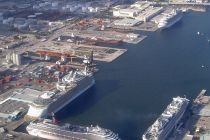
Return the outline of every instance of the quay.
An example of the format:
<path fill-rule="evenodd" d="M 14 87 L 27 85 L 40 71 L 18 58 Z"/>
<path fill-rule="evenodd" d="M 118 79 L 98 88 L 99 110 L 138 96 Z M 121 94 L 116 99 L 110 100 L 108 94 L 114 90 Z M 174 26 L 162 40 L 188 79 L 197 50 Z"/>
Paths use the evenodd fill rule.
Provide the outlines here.
<path fill-rule="evenodd" d="M 206 94 L 207 90 L 205 89 L 203 89 L 194 100 L 192 100 L 191 104 L 185 114 L 182 120 L 182 125 L 180 125 L 180 127 L 175 130 L 171 137 L 172 138 L 175 140 L 191 140 L 198 139 L 207 140 L 209 139 L 210 127 L 210 96 L 207 96 Z"/>

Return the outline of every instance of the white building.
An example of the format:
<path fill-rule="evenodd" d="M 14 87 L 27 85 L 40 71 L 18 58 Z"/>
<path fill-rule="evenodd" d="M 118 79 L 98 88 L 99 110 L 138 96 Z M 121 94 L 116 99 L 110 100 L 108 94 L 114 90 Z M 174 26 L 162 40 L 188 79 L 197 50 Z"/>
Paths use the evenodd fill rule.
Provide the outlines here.
<path fill-rule="evenodd" d="M 114 9 L 113 12 L 113 16 L 116 17 L 126 17 L 133 18 L 137 16 L 139 12 L 139 10 L 138 9 L 134 9 L 129 8 L 125 9 Z"/>
<path fill-rule="evenodd" d="M 137 8 L 141 10 L 143 10 L 149 7 L 151 5 L 148 3 L 143 3 L 139 1 L 136 2 L 129 7 L 133 8 Z"/>
<path fill-rule="evenodd" d="M 98 7 L 87 7 L 87 8 L 89 12 L 94 13 L 98 12 Z"/>
<path fill-rule="evenodd" d="M 163 8 L 161 7 L 151 7 L 147 8 L 144 12 L 140 13 L 137 17 L 134 18 L 137 19 L 141 21 L 147 22 L 148 21 L 152 18 L 156 16 L 162 12 L 163 12 Z"/>

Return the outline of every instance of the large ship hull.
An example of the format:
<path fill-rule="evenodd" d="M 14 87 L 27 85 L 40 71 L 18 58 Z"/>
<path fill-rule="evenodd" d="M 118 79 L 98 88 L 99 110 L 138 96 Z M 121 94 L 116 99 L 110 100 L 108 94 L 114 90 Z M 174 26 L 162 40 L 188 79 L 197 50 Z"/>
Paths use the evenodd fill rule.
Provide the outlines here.
<path fill-rule="evenodd" d="M 65 92 L 67 93 L 62 92 L 57 94 L 63 94 L 63 95 L 48 105 L 46 106 L 37 106 L 33 104 L 31 104 L 29 105 L 29 109 L 26 117 L 28 117 L 34 119 L 41 118 L 45 118 L 49 116 L 51 116 L 52 113 L 56 113 L 70 103 L 90 88 L 95 84 L 95 80 L 94 80 L 93 76 L 88 76 L 86 77 L 78 83 L 77 84 L 74 88 L 69 91 Z"/>
<path fill-rule="evenodd" d="M 82 134 L 75 132 L 76 133 L 71 133 L 69 132 L 68 136 L 65 136 L 57 135 L 57 133 L 53 135 L 53 132 L 48 131 L 50 130 L 42 131 L 40 131 L 35 129 L 27 132 L 29 133 L 29 134 L 34 136 L 43 138 L 53 140 L 72 140 L 70 139 L 75 140 L 115 140 L 113 139 L 108 139 L 99 137 L 92 135 L 94 136 L 90 136 L 89 134 Z"/>
<path fill-rule="evenodd" d="M 172 21 L 166 22 L 168 23 L 164 26 L 158 26 L 159 30 L 163 30 L 167 28 L 169 28 L 178 22 L 182 19 L 183 15 L 184 14 L 180 13 L 179 14 L 174 17 L 173 17 Z"/>
<path fill-rule="evenodd" d="M 26 128 L 27 132 L 31 135 L 43 138 L 54 140 L 120 140 L 120 139 L 117 134 L 116 134 L 110 130 L 102 128 L 98 126 L 94 127 L 93 126 L 89 127 L 80 126 L 76 125 L 68 125 L 70 126 L 64 125 L 58 125 L 41 122 L 35 123 L 37 122 L 31 122 Z"/>
<path fill-rule="evenodd" d="M 143 134 L 142 139 L 145 140 L 166 140 L 169 136 L 169 135 L 172 131 L 173 130 L 174 130 L 180 121 L 188 106 L 189 102 L 189 101 L 184 99 L 183 103 L 180 107 L 177 113 L 173 114 L 173 115 L 169 120 L 163 119 L 162 119 L 164 115 L 167 115 L 165 114 L 161 114 L 161 116 L 157 119 L 153 125 L 149 127 L 147 131 Z M 160 124 L 159 127 L 161 127 L 156 129 L 160 129 L 158 131 L 154 133 L 154 127 L 156 127 L 155 123 L 156 124 L 157 122 L 161 122 L 158 120 L 165 120 L 162 122 L 158 124 Z M 162 125 L 161 123 L 166 123 Z M 172 104 L 168 105 L 171 106 L 171 105 Z M 174 107 L 176 108 L 175 105 Z"/>

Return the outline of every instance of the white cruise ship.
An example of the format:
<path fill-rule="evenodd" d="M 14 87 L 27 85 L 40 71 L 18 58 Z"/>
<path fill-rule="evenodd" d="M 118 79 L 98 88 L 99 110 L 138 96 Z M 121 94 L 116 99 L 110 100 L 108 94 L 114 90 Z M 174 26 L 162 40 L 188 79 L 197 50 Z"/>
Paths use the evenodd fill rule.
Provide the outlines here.
<path fill-rule="evenodd" d="M 171 27 L 173 25 L 182 19 L 183 15 L 182 11 L 180 10 L 173 10 L 171 13 L 167 14 L 162 18 L 160 20 L 158 24 L 158 28 L 162 30 L 163 29 Z"/>
<path fill-rule="evenodd" d="M 56 83 L 56 89 L 53 91 L 46 91 L 41 95 L 34 100 L 33 103 L 29 104 L 29 109 L 26 115 L 27 118 L 35 119 L 40 118 L 44 118 L 51 115 L 52 112 L 55 113 L 71 102 L 86 91 L 88 89 L 92 86 L 94 85 L 95 81 L 92 72 L 89 72 L 87 66 L 86 66 L 84 70 L 78 71 L 79 70 L 73 71 L 71 71 L 60 80 Z"/>
<path fill-rule="evenodd" d="M 189 100 L 185 98 L 177 97 L 175 98 L 173 98 L 173 100 L 167 107 L 157 120 L 151 125 L 143 135 L 142 138 L 144 140 L 166 140 L 166 139 L 179 122 L 183 115 L 186 110 L 187 107 L 189 103 Z"/>
<path fill-rule="evenodd" d="M 120 140 L 120 139 L 117 134 L 114 133 L 110 130 L 102 128 L 98 126 L 94 127 L 93 126 L 87 127 L 75 125 L 68 124 L 62 125 L 57 125 L 53 124 L 51 120 L 44 119 L 46 120 L 42 121 L 36 121 L 32 122 L 28 125 L 26 129 L 30 135 L 37 136 L 43 138 L 54 140 Z"/>

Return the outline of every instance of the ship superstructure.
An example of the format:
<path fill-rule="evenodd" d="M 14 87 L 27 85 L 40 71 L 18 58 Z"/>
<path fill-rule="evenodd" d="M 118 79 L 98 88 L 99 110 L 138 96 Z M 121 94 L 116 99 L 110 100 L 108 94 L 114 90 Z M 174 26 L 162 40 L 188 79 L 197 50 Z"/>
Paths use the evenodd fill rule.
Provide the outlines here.
<path fill-rule="evenodd" d="M 56 84 L 56 88 L 54 90 L 50 91 L 43 91 L 43 94 L 37 97 L 33 102 L 34 103 L 29 104 L 29 109 L 27 115 L 27 117 L 34 118 L 32 119 L 40 118 L 44 118 L 51 115 L 52 112 L 55 113 L 57 112 L 76 98 L 83 93 L 92 86 L 94 85 L 95 81 L 92 72 L 89 72 L 87 67 L 86 65 L 84 70 L 79 70 L 71 71 L 57 82 Z"/>
<path fill-rule="evenodd" d="M 120 139 L 117 134 L 114 133 L 110 130 L 102 128 L 98 126 L 92 127 L 94 126 L 87 127 L 75 125 L 68 124 L 60 125 L 56 125 L 50 120 L 44 119 L 46 120 L 40 121 L 35 121 L 30 123 L 26 128 L 29 134 L 32 135 L 48 139 L 55 140 L 68 140 L 72 139 L 77 140 L 120 140 Z"/>
<path fill-rule="evenodd" d="M 165 14 L 163 18 L 161 18 L 158 24 L 158 28 L 161 29 L 169 28 L 170 27 L 182 19 L 183 15 L 182 11 L 180 10 L 173 10 L 171 13 L 167 14 Z"/>
<path fill-rule="evenodd" d="M 173 98 L 172 102 L 171 102 L 160 116 L 148 129 L 143 135 L 142 138 L 144 140 L 164 140 L 168 137 L 171 132 L 176 126 L 182 117 L 189 103 L 189 100 L 185 98 L 177 97 L 175 98 Z"/>

